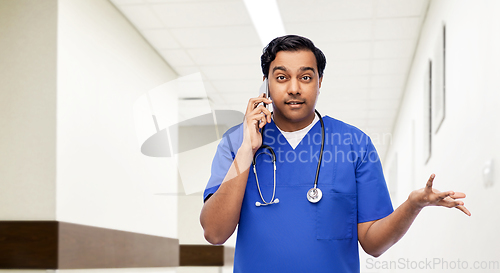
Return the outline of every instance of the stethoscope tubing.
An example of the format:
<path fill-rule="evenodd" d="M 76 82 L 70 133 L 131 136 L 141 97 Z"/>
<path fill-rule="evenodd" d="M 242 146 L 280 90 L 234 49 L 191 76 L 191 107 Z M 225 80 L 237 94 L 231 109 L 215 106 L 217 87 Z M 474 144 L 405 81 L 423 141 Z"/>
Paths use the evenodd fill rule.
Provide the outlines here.
<path fill-rule="evenodd" d="M 325 134 L 324 123 L 322 118 L 319 112 L 315 109 L 315 113 L 319 116 L 320 124 L 321 122 L 322 134 L 322 140 L 321 145 L 320 154 L 317 167 L 314 185 L 314 188 L 317 188 L 319 174 L 321 162 L 322 162 L 322 159 L 324 147 Z"/>
<path fill-rule="evenodd" d="M 271 154 L 264 152 L 257 154 L 254 158 L 253 165 L 253 169 L 256 180 L 257 187 L 261 198 L 264 203 L 257 206 L 264 205 L 268 205 L 273 204 L 275 199 L 276 185 L 276 169 L 275 158 L 275 154 L 273 150 L 270 146 L 266 145 L 262 145 L 261 148 L 263 148 L 268 149 L 271 153 Z M 272 157 L 273 167 L 273 180 L 274 178 L 273 185 L 273 194 L 270 202 L 266 202 L 262 194 L 260 187 L 256 170 L 256 166 L 255 162 L 257 157 L 263 154 L 267 154 L 271 156 Z"/>
<path fill-rule="evenodd" d="M 252 161 L 254 174 L 256 179 L 257 187 L 261 198 L 264 203 L 256 202 L 256 206 L 263 206 L 278 203 L 279 199 L 275 199 L 276 187 L 276 158 L 274 150 L 269 146 L 264 144 L 264 134 L 265 126 L 261 130 L 262 138 L 262 144 L 259 149 L 263 148 L 269 151 L 270 153 L 266 152 L 256 153 L 254 156 Z M 262 154 L 267 154 L 272 157 L 273 169 L 273 186 L 273 194 L 270 202 L 265 201 L 261 191 L 257 173 L 256 168 L 256 161 L 257 157 Z M 325 132 L 324 123 L 321 115 L 315 108 L 315 112 L 319 118 L 321 124 L 322 134 L 321 148 L 315 177 L 314 186 L 311 190 L 316 190 L 317 188 L 320 169 L 323 154 L 325 138 Z M 313 202 L 309 200 L 314 203 L 318 202 L 321 197 L 321 195 L 318 200 Z M 318 189 L 319 193 L 321 191 Z"/>

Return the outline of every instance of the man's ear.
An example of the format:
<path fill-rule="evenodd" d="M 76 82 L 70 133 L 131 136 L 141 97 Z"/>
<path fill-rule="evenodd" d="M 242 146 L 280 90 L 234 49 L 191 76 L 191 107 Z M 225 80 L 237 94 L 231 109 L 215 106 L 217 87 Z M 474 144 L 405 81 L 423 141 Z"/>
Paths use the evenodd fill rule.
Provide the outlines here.
<path fill-rule="evenodd" d="M 323 76 L 319 78 L 319 88 L 321 88 L 321 87 Z"/>

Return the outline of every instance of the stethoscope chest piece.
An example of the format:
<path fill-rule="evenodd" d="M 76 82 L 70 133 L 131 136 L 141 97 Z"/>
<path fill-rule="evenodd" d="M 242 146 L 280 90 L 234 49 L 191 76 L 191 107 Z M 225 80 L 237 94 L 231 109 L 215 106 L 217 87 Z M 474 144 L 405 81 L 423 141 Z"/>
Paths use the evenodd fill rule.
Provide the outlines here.
<path fill-rule="evenodd" d="M 322 191 L 318 188 L 311 188 L 307 193 L 307 199 L 312 203 L 316 203 L 320 201 L 322 197 Z"/>

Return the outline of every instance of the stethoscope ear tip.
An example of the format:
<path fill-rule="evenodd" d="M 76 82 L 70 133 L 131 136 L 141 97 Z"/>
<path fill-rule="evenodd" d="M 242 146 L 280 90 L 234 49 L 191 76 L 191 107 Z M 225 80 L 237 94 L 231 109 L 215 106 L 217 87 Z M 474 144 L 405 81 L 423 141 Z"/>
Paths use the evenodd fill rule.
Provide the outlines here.
<path fill-rule="evenodd" d="M 279 199 L 277 198 L 276 197 L 273 203 L 279 203 Z"/>
<path fill-rule="evenodd" d="M 261 206 L 261 203 L 260 202 L 256 202 L 255 205 L 257 207 Z"/>

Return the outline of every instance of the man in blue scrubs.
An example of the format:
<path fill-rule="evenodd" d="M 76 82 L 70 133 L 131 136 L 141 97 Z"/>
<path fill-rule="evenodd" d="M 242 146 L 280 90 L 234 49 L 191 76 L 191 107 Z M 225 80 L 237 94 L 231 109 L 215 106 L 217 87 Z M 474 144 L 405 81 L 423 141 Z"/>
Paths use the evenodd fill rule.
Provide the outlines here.
<path fill-rule="evenodd" d="M 268 80 L 270 99 L 263 95 L 249 100 L 243 123 L 228 130 L 220 142 L 212 166 L 212 173 L 204 195 L 205 203 L 201 213 L 200 220 L 205 232 L 205 237 L 211 244 L 222 244 L 238 229 L 234 266 L 234 272 L 359 272 L 358 240 L 368 254 L 377 257 L 398 241 L 406 232 L 415 218 L 423 207 L 433 205 L 457 208 L 470 215 L 460 199 L 466 194 L 451 191 L 440 192 L 432 188 L 433 174 L 429 179 L 425 188 L 412 192 L 404 203 L 394 211 L 390 200 L 378 155 L 369 137 L 357 128 L 327 116 L 322 117 L 325 133 L 323 155 L 319 173 L 316 175 L 321 145 L 322 126 L 315 109 L 326 63 L 323 53 L 309 40 L 301 36 L 289 35 L 274 39 L 264 50 L 261 61 L 264 78 Z M 309 202 L 306 194 L 313 185 L 318 174 L 317 186 L 324 194 L 318 203 Z M 269 150 L 262 148 L 263 144 L 272 148 L 276 156 L 276 169 L 275 174 Z M 273 104 L 272 114 L 263 104 Z M 252 162 L 255 155 L 255 174 Z"/>

